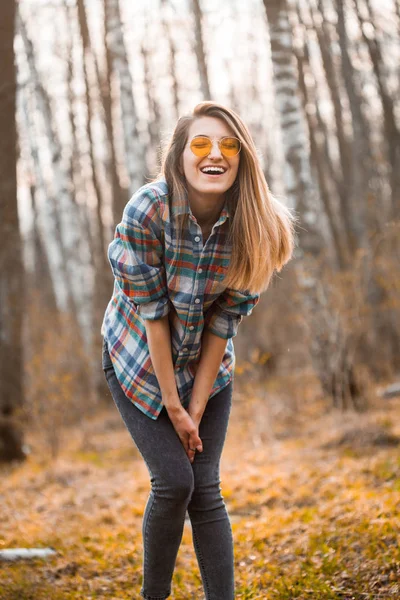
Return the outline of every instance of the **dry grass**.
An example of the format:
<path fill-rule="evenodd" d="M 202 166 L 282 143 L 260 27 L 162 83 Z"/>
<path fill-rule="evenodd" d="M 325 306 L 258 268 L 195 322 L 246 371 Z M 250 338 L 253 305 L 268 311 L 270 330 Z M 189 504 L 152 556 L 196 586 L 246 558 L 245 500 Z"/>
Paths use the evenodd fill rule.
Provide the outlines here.
<path fill-rule="evenodd" d="M 400 597 L 400 460 L 398 446 L 386 443 L 382 432 L 395 436 L 400 434 L 398 416 L 400 401 L 392 399 L 362 415 L 333 413 L 323 416 L 323 407 L 309 402 L 303 407 L 300 418 L 266 409 L 260 395 L 247 399 L 237 390 L 222 466 L 223 493 L 232 519 L 235 545 L 237 599 L 290 600 L 294 598 L 315 600 L 346 599 L 394 599 Z M 31 435 L 29 441 L 33 451 L 26 463 L 1 467 L 2 526 L 0 547 L 53 547 L 58 555 L 51 559 L 0 565 L 0 600 L 125 600 L 139 597 L 141 578 L 141 520 L 149 488 L 147 470 L 113 406 L 63 433 L 65 442 L 56 461 L 46 460 L 40 434 Z M 203 595 L 189 527 L 187 522 L 173 580 L 173 600 L 202 599 Z M 248 418 L 252 408 L 258 412 L 258 420 Z M 381 437 L 370 434 L 379 430 Z"/>

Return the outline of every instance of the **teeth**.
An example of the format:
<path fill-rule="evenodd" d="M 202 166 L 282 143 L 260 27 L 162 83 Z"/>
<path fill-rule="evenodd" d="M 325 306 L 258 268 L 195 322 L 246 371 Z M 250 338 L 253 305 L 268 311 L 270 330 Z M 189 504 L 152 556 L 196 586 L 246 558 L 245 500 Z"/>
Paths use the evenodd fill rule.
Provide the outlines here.
<path fill-rule="evenodd" d="M 222 168 L 218 167 L 209 167 L 202 169 L 202 172 L 205 173 L 224 173 L 224 171 Z"/>

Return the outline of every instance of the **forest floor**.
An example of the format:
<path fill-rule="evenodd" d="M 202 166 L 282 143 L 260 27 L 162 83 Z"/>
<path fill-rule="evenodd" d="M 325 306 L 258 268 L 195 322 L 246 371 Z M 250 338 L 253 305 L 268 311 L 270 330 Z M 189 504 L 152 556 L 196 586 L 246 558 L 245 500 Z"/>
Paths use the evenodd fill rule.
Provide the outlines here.
<path fill-rule="evenodd" d="M 400 451 L 396 436 L 400 436 L 400 399 L 382 400 L 363 414 L 328 412 L 318 403 L 303 406 L 300 415 L 273 415 L 259 394 L 250 399 L 235 390 L 230 426 L 221 464 L 222 492 L 231 517 L 235 546 L 236 599 L 288 600 L 295 599 L 329 600 L 400 599 Z M 55 460 L 46 459 L 42 447 L 44 433 L 31 434 L 28 440 L 32 451 L 26 462 L 0 466 L 0 496 L 1 514 L 0 549 L 21 547 L 34 548 L 52 547 L 57 553 L 53 558 L 0 563 L 0 600 L 128 600 L 140 598 L 142 548 L 141 521 L 149 490 L 147 470 L 114 406 L 97 410 L 96 416 L 60 433 L 63 448 Z M 173 580 L 172 600 L 202 600 L 204 596 L 192 542 L 190 524 L 186 522 Z M 253 410 L 257 416 L 256 421 L 249 417 Z"/>

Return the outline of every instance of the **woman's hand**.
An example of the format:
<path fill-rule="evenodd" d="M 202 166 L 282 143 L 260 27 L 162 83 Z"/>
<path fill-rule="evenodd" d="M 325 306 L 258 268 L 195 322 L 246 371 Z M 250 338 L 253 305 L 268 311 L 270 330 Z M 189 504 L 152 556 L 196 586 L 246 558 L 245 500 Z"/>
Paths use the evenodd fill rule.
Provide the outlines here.
<path fill-rule="evenodd" d="M 193 420 L 187 411 L 181 406 L 180 408 L 168 411 L 169 417 L 173 425 L 175 430 L 179 437 L 191 463 L 194 461 L 195 451 L 202 452 L 203 448 L 201 440 L 198 433 L 198 427 Z"/>

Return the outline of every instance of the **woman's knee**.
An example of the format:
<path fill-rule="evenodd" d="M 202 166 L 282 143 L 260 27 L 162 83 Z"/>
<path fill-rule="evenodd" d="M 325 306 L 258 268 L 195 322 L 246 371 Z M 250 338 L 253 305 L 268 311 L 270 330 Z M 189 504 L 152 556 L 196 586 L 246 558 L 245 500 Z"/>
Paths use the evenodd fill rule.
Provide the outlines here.
<path fill-rule="evenodd" d="M 194 470 L 194 488 L 188 509 L 198 510 L 209 509 L 216 509 L 224 506 L 224 500 L 221 491 L 221 481 L 219 471 L 214 468 L 205 468 L 202 464 L 202 468 L 199 467 Z"/>
<path fill-rule="evenodd" d="M 194 487 L 194 479 L 193 472 L 189 463 L 189 468 L 176 469 L 170 470 L 166 473 L 164 472 L 161 477 L 152 477 L 151 481 L 153 494 L 158 497 L 171 501 L 177 504 L 188 503 L 193 493 Z"/>

